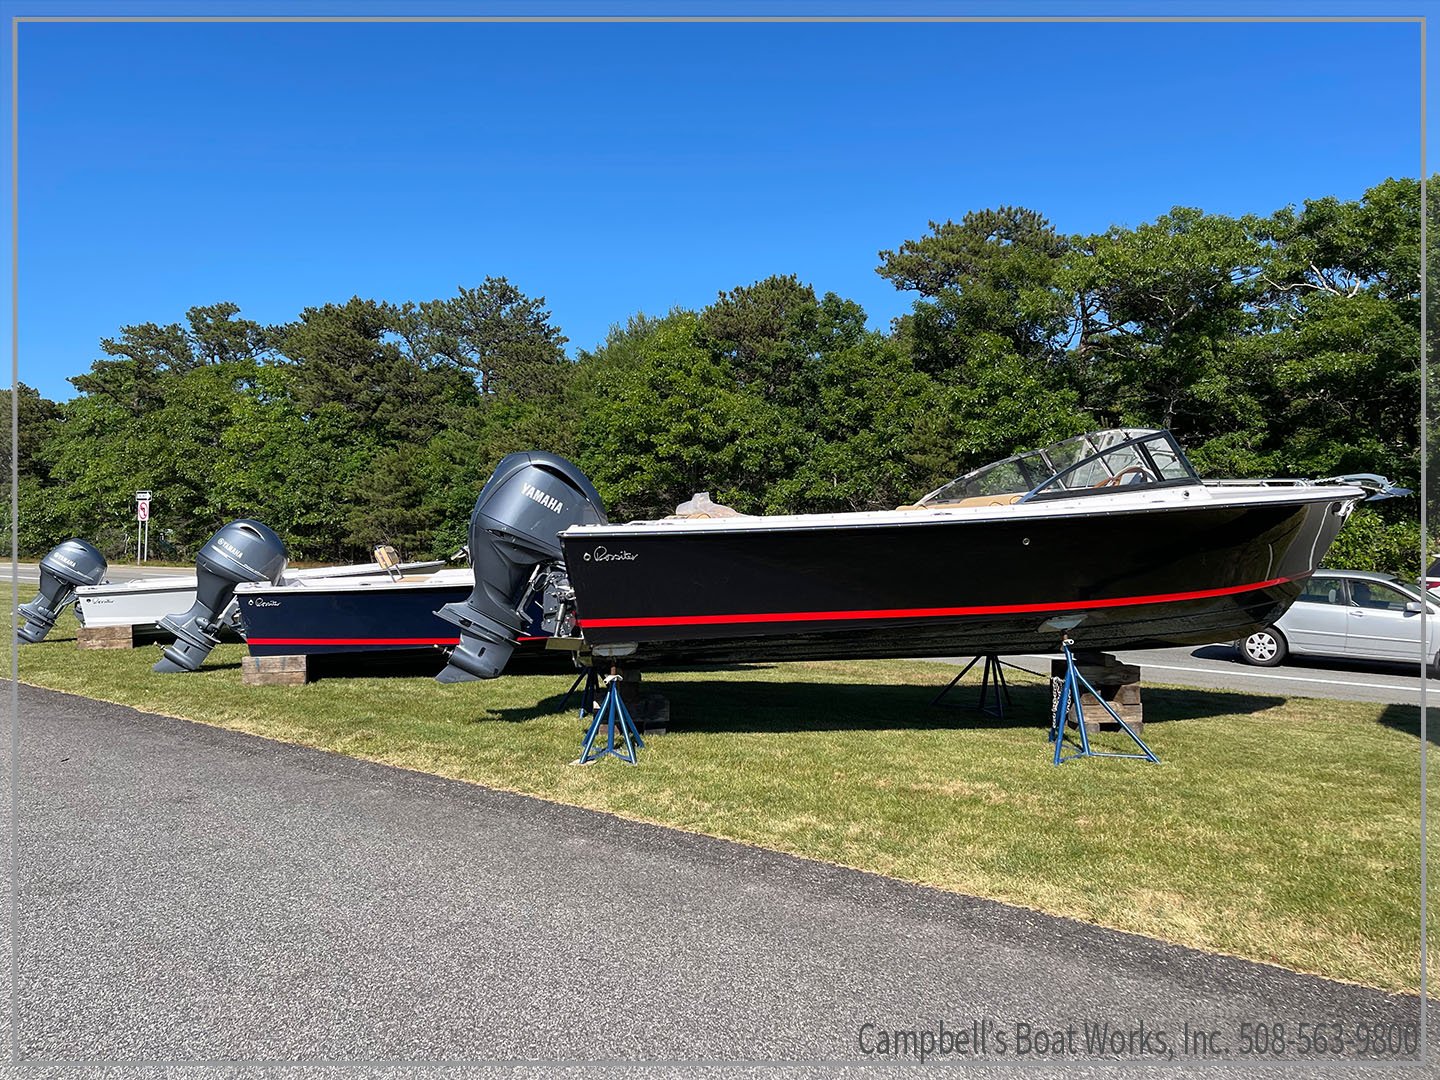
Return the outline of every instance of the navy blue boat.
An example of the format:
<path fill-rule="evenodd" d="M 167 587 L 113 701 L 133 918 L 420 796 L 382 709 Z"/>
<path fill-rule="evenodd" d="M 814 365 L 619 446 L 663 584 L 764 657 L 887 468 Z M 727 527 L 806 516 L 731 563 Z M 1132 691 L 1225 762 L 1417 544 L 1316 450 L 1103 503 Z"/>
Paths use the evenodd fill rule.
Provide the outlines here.
<path fill-rule="evenodd" d="M 444 605 L 464 600 L 475 586 L 473 572 L 467 568 L 443 569 L 428 575 L 392 580 L 382 575 L 364 579 L 299 581 L 281 586 L 264 583 L 239 586 L 236 597 L 250 655 L 367 655 L 401 661 L 435 660 L 441 664 L 460 638 L 459 630 L 434 614 Z M 518 636 L 517 658 L 541 654 L 546 636 L 539 631 L 539 608 L 531 610 L 532 633 Z M 569 663 L 567 654 L 551 654 L 558 662 Z"/>

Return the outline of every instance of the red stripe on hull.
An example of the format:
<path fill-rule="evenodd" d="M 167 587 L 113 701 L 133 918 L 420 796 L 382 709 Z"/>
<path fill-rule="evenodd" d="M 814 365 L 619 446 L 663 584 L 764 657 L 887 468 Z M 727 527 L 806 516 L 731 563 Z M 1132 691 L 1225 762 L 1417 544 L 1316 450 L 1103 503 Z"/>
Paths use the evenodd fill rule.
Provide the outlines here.
<path fill-rule="evenodd" d="M 630 628 L 671 626 L 775 623 L 877 620 L 1062 612 L 1199 600 L 1259 590 L 1298 580 L 1298 577 L 1282 577 L 1252 584 L 1186 592 L 1131 597 L 1050 603 L 959 607 L 856 610 L 620 618 L 580 619 L 581 628 Z"/>
<path fill-rule="evenodd" d="M 453 646 L 458 644 L 458 636 L 443 639 L 427 638 L 258 638 L 252 637 L 247 639 L 248 645 L 267 646 L 295 645 L 300 646 L 340 646 L 349 645 L 404 646 L 422 646 L 426 645 Z M 519 636 L 516 641 L 522 642 L 544 640 L 544 636 Z"/>

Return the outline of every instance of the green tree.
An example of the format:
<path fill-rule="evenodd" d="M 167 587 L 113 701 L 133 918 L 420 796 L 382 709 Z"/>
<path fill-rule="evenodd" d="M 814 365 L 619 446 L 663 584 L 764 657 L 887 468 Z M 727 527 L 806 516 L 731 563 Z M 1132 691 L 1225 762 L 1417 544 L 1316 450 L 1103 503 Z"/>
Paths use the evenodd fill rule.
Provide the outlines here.
<path fill-rule="evenodd" d="M 0 389 L 0 460 L 3 464 L 3 478 L 0 482 L 0 528 L 3 532 L 3 548 L 9 551 L 11 538 L 11 435 L 12 401 L 18 417 L 18 441 L 14 446 L 15 464 L 19 483 L 18 500 L 20 504 L 20 551 L 29 551 L 41 546 L 54 531 L 53 511 L 44 495 L 49 478 L 49 469 L 42 456 L 44 445 L 53 435 L 61 410 L 55 402 L 42 397 L 35 388 L 20 382 L 16 392 Z"/>
<path fill-rule="evenodd" d="M 826 350 L 807 378 L 808 407 L 796 420 L 806 426 L 805 453 L 793 477 L 778 482 L 790 509 L 817 512 L 889 509 L 912 502 L 954 474 L 958 456 L 943 390 L 931 377 L 915 369 L 906 351 L 883 334 L 866 332 L 836 348 Z M 829 294 L 826 303 L 847 303 Z"/>
<path fill-rule="evenodd" d="M 1072 265 L 1067 279 L 1076 292 L 1086 294 L 1085 365 L 1102 369 L 1100 378 L 1083 378 L 1091 395 L 1084 403 L 1112 422 L 1169 428 L 1190 445 L 1260 422 L 1254 391 L 1236 354 L 1236 343 L 1261 329 L 1256 310 L 1262 247 L 1240 220 L 1179 206 L 1155 221 L 1129 230 L 1117 226 L 1078 245 L 1086 253 L 1081 266 Z"/>
<path fill-rule="evenodd" d="M 152 323 L 124 326 L 117 337 L 101 339 L 101 349 L 105 356 L 94 361 L 90 371 L 69 380 L 81 393 L 107 397 L 123 408 L 132 416 L 139 416 L 157 404 L 162 394 L 161 382 L 166 375 L 184 373 L 200 363 L 192 352 L 190 340 L 179 323 L 162 326 Z"/>
<path fill-rule="evenodd" d="M 822 309 L 812 286 L 799 282 L 795 275 L 775 276 L 721 293 L 715 302 L 699 313 L 698 340 L 730 371 L 739 387 L 762 394 L 768 398 L 793 404 L 802 385 L 805 368 L 821 354 L 824 339 L 835 331 L 832 311 L 830 324 L 822 328 Z M 863 312 L 859 323 L 863 330 Z"/>
<path fill-rule="evenodd" d="M 1021 207 L 1006 207 L 964 214 L 960 222 L 930 223 L 930 235 L 903 243 L 894 251 L 881 251 L 878 273 L 900 289 L 918 291 L 923 299 L 915 305 L 913 324 L 908 331 L 918 368 L 938 374 L 964 361 L 973 349 L 997 353 L 996 337 L 1010 354 L 1040 363 L 1057 360 L 1069 327 L 1069 300 L 1056 284 L 1069 244 L 1041 214 Z"/>
<path fill-rule="evenodd" d="M 39 451 L 52 435 L 60 415 L 60 408 L 57 403 L 41 396 L 38 390 L 22 382 L 18 384 L 15 400 L 12 405 L 12 390 L 0 388 L 0 461 L 4 462 L 4 483 L 9 484 L 10 465 L 12 451 L 11 432 L 12 406 L 17 417 L 19 437 L 14 449 L 18 474 L 21 479 L 32 478 L 43 480 L 48 473 Z"/>
<path fill-rule="evenodd" d="M 1345 202 L 1329 197 L 1307 202 L 1300 211 L 1286 207 L 1258 225 L 1258 232 L 1268 246 L 1261 279 L 1274 326 L 1254 350 L 1272 382 L 1265 406 L 1269 420 L 1266 442 L 1275 470 L 1321 476 L 1348 471 L 1379 471 L 1415 486 L 1419 477 L 1419 184 L 1412 180 L 1388 180 L 1366 192 L 1362 200 Z"/>
<path fill-rule="evenodd" d="M 289 390 L 296 373 L 290 364 L 260 366 L 246 390 L 236 395 L 229 422 L 219 434 L 215 457 L 223 466 L 213 476 L 215 504 L 232 516 L 254 516 L 266 522 L 284 538 L 292 559 L 328 560 L 363 554 L 356 546 L 344 544 L 351 507 L 350 483 L 365 467 L 371 447 L 351 441 L 351 430 L 344 412 L 328 406 L 317 416 L 306 418 Z"/>
<path fill-rule="evenodd" d="M 328 409 L 343 414 L 354 437 L 375 447 L 403 441 L 422 441 L 435 432 L 438 413 L 447 403 L 466 399 L 475 392 L 464 373 L 452 364 L 434 363 L 431 357 L 414 355 L 396 330 L 403 322 L 402 310 L 391 304 L 355 297 L 345 303 L 305 308 L 297 321 L 270 330 L 279 352 L 295 366 L 290 392 L 304 415 L 316 416 Z"/>
<path fill-rule="evenodd" d="M 663 319 L 633 318 L 624 329 L 613 330 L 605 345 L 594 353 L 582 353 L 577 391 L 582 422 L 579 434 L 580 464 L 593 479 L 614 517 L 667 514 L 679 503 L 701 489 L 745 512 L 763 513 L 788 509 L 776 483 L 794 473 L 804 457 L 804 442 L 797 434 L 793 416 L 756 390 L 738 385 L 725 359 L 717 357 L 702 340 L 699 318 L 692 312 L 675 312 Z"/>
<path fill-rule="evenodd" d="M 564 354 L 565 336 L 553 325 L 543 297 L 530 298 L 503 277 L 486 277 L 478 287 L 460 288 L 454 297 L 404 305 L 398 311 L 394 329 L 407 343 L 412 355 L 451 365 L 468 374 L 482 393 L 507 391 L 522 397 L 554 396 L 561 392 L 569 365 Z"/>

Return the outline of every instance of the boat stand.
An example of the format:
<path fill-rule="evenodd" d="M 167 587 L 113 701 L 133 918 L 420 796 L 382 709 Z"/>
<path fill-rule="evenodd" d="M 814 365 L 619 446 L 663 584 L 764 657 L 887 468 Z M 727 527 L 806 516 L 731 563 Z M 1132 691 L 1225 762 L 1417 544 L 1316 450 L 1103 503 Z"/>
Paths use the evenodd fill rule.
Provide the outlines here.
<path fill-rule="evenodd" d="M 1158 763 L 1159 759 L 1148 746 L 1080 673 L 1070 648 L 1074 643 L 1073 639 L 1065 638 L 1062 643 L 1066 671 L 1048 737 L 1054 744 L 1054 765 L 1081 757 L 1104 757 L 1140 759 Z M 1091 748 L 1081 705 L 1081 691 L 1090 693 L 1106 710 L 1140 749 L 1141 753 L 1102 752 Z M 1071 754 L 1064 754 L 1064 736 L 1072 705 L 1081 749 Z"/>
<path fill-rule="evenodd" d="M 960 705 L 956 707 L 971 709 L 1002 719 L 1007 705 L 1011 704 L 1010 692 L 1003 671 L 1003 665 L 998 656 L 990 653 L 973 658 L 931 701 L 931 706 L 940 706 L 944 697 L 959 684 L 964 677 L 979 661 L 984 660 L 979 698 L 975 705 Z M 994 696 L 993 705 L 988 703 L 992 692 Z"/>
<path fill-rule="evenodd" d="M 624 704 L 620 692 L 621 676 L 612 670 L 612 674 L 602 677 L 606 687 L 606 694 L 589 727 L 578 758 L 574 763 L 580 765 L 590 764 L 609 754 L 631 765 L 637 764 L 636 751 L 645 745 L 634 722 Z M 607 728 L 606 744 L 597 750 L 594 747 L 602 725 Z M 623 750 L 616 745 L 617 728 L 624 743 Z"/>
<path fill-rule="evenodd" d="M 583 719 L 591 714 L 599 689 L 599 678 L 596 668 L 592 665 L 588 665 L 579 672 L 564 698 L 561 707 L 562 711 L 569 706 L 570 699 L 578 689 L 582 690 L 578 716 Z"/>

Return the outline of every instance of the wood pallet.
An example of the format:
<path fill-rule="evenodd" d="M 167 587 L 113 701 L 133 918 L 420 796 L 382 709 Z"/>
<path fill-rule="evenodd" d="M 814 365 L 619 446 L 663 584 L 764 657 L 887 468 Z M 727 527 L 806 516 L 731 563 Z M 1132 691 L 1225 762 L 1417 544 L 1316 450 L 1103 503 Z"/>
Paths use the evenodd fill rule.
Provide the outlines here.
<path fill-rule="evenodd" d="M 242 658 L 242 686 L 293 686 L 304 685 L 308 680 L 308 655 L 294 655 L 266 656 L 246 656 Z"/>
<path fill-rule="evenodd" d="M 81 627 L 77 636 L 77 649 L 133 649 L 138 643 L 134 626 L 106 626 L 102 627 Z"/>
<path fill-rule="evenodd" d="M 1078 672 L 1092 685 L 1108 705 L 1139 735 L 1143 730 L 1144 719 L 1141 692 L 1141 672 L 1138 666 L 1120 663 L 1113 655 L 1101 653 L 1076 654 Z M 1081 692 L 1081 706 L 1084 713 L 1087 733 L 1092 734 L 1102 730 L 1119 730 L 1119 726 L 1096 698 L 1087 692 Z M 1052 715 L 1057 706 L 1065 673 L 1064 660 L 1053 660 L 1051 673 Z"/>

